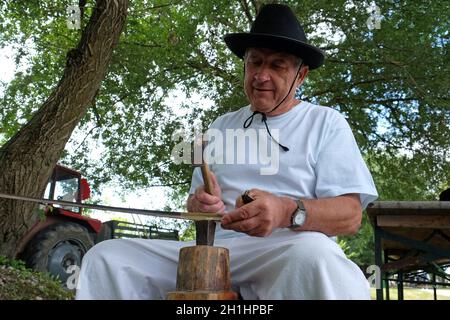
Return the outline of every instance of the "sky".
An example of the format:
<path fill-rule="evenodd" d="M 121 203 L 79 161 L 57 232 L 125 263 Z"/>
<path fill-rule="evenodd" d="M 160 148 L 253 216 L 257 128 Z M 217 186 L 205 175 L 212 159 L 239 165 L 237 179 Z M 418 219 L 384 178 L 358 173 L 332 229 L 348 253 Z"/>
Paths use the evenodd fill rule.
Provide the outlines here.
<path fill-rule="evenodd" d="M 12 56 L 13 52 L 11 48 L 10 47 L 0 48 L 0 64 L 1 68 L 0 77 L 0 81 L 4 82 L 8 82 L 12 80 L 14 75 L 15 68 L 15 64 Z"/>

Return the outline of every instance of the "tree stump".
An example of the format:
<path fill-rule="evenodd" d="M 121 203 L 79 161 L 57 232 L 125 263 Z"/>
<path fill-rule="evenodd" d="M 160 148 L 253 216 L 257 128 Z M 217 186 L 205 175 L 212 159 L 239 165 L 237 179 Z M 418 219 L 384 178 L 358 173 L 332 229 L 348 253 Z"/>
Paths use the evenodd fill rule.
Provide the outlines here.
<path fill-rule="evenodd" d="M 179 261 L 177 273 L 177 283 L 175 292 L 168 292 L 167 300 L 237 300 L 237 294 L 231 290 L 231 281 L 229 263 L 229 252 L 226 248 L 201 245 L 182 248 L 179 255 Z"/>

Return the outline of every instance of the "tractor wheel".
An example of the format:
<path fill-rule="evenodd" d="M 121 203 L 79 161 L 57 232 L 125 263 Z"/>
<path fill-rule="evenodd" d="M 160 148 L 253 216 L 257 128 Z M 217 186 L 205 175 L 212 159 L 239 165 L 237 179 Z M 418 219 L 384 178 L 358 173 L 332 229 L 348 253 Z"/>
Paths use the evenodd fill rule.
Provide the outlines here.
<path fill-rule="evenodd" d="M 64 287 L 67 287 L 67 279 L 77 270 L 71 269 L 68 270 L 69 266 L 75 265 L 80 267 L 82 258 L 84 255 L 94 244 L 86 228 L 76 223 L 70 222 L 64 222 L 51 225 L 37 234 L 28 244 L 23 255 L 26 266 L 42 272 L 47 272 L 60 279 Z"/>
<path fill-rule="evenodd" d="M 112 239 L 112 229 L 111 224 L 108 223 L 110 222 L 107 222 L 103 223 L 101 228 L 99 232 L 96 236 L 95 239 L 95 243 L 98 243 L 102 241 Z"/>

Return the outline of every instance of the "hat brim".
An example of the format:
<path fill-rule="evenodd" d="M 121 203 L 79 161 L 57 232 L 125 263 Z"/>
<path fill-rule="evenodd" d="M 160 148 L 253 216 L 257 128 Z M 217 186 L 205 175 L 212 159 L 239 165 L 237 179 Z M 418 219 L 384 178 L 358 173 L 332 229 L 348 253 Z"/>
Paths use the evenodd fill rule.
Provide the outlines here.
<path fill-rule="evenodd" d="M 273 35 L 254 33 L 232 33 L 234 34 L 229 34 L 224 37 L 225 42 L 230 50 L 241 59 L 243 59 L 246 49 L 251 47 L 272 49 L 293 54 L 300 57 L 309 68 L 311 70 L 320 67 L 324 62 L 325 56 L 322 50 L 306 43 L 293 39 L 285 37 Z"/>

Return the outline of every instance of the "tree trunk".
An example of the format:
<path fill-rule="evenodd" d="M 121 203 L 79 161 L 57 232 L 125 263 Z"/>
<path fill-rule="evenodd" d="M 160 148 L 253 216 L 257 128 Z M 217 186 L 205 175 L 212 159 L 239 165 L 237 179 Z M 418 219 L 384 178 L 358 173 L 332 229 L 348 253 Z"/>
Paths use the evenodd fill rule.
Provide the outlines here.
<path fill-rule="evenodd" d="M 55 89 L 27 124 L 4 145 L 0 149 L 0 191 L 5 193 L 35 197 L 41 197 L 44 193 L 47 182 L 54 167 L 59 159 L 72 132 L 85 113 L 88 107 L 93 101 L 107 70 L 114 49 L 117 43 L 126 20 L 128 0 L 97 0 L 95 8 L 89 22 L 83 31 L 81 39 L 76 49 L 69 51 L 67 58 L 67 64 L 62 77 Z M 33 213 L 36 205 L 30 202 L 26 202 L 0 199 L 0 255 L 12 257 L 16 254 L 16 246 L 21 237 L 35 221 Z"/>

